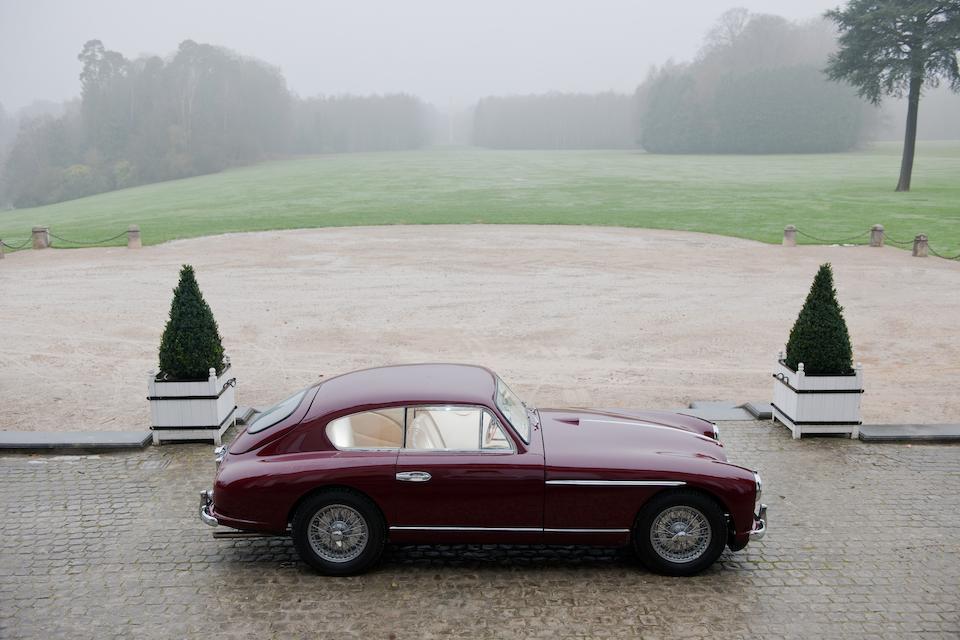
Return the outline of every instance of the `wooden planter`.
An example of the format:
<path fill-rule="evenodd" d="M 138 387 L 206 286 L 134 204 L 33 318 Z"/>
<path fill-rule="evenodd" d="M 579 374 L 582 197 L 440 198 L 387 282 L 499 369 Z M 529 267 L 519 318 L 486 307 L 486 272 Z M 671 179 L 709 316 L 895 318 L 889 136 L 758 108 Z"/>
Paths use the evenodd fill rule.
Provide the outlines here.
<path fill-rule="evenodd" d="M 231 369 L 229 364 L 218 377 L 211 367 L 208 379 L 195 381 L 168 381 L 158 380 L 152 371 L 148 380 L 148 385 L 153 443 L 157 444 L 167 441 L 211 441 L 217 445 L 221 444 L 221 436 L 236 420 L 236 405 L 235 396 L 236 378 L 230 377 Z"/>
<path fill-rule="evenodd" d="M 806 434 L 841 434 L 856 438 L 861 424 L 860 404 L 863 391 L 863 380 L 862 367 L 858 362 L 853 373 L 840 375 L 805 375 L 803 362 L 799 364 L 797 372 L 790 369 L 784 362 L 781 355 L 774 374 L 773 420 L 781 422 L 790 429 L 794 439 Z"/>

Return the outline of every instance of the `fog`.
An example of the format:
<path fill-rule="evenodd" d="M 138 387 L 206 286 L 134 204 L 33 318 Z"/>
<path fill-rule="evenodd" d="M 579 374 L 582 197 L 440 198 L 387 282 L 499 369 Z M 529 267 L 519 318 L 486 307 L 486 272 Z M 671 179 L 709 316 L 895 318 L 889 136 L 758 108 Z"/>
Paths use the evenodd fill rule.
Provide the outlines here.
<path fill-rule="evenodd" d="M 836 0 L 753 0 L 734 7 L 704 0 L 675 4 L 621 0 L 573 3 L 543 0 L 466 2 L 433 0 L 276 3 L 268 11 L 262 4 L 221 0 L 158 3 L 108 2 L 0 2 L 0 208 L 38 206 L 148 183 L 200 175 L 289 155 L 408 150 L 467 145 L 499 149 L 624 149 L 660 153 L 779 154 L 853 151 L 875 140 L 903 139 L 903 102 L 885 101 L 882 110 L 866 103 L 849 84 L 831 81 L 823 71 L 837 45 L 835 26 L 822 15 Z M 942 89 L 931 93 L 922 110 L 919 138 L 959 138 L 960 97 Z"/>
<path fill-rule="evenodd" d="M 486 95 L 564 92 L 634 91 L 651 65 L 694 57 L 709 26 L 730 6 L 743 6 L 752 12 L 777 14 L 790 19 L 811 18 L 841 3 L 837 0 L 731 0 L 730 4 L 707 0 L 689 0 L 683 3 L 633 0 L 566 1 L 562 0 L 404 0 L 368 0 L 266 3 L 247 0 L 169 0 L 157 3 L 95 0 L 80 3 L 63 0 L 0 0 L 0 101 L 9 113 L 38 100 L 61 101 L 78 95 L 80 65 L 76 57 L 84 43 L 92 38 L 132 59 L 144 54 L 170 55 L 184 39 L 223 46 L 279 66 L 291 90 L 299 95 L 409 92 L 441 107 L 469 104 Z"/>

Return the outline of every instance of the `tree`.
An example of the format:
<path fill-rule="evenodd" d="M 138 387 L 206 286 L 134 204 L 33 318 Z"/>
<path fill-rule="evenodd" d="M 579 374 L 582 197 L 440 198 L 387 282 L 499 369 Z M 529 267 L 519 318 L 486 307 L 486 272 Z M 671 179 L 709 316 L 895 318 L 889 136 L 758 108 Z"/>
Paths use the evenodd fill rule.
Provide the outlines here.
<path fill-rule="evenodd" d="M 724 12 L 706 35 L 704 45 L 701 50 L 701 56 L 709 55 L 711 51 L 728 47 L 734 46 L 743 33 L 751 19 L 751 15 L 747 9 L 742 7 L 735 7 Z"/>
<path fill-rule="evenodd" d="M 954 91 L 960 91 L 960 70 L 957 57 L 960 50 L 960 0 L 850 0 L 845 8 L 828 11 L 825 15 L 835 22 L 840 32 L 838 51 L 829 57 L 826 72 L 831 79 L 846 81 L 855 86 L 860 95 L 877 105 L 883 95 L 902 97 L 905 90 L 909 98 L 900 176 L 896 191 L 910 190 L 916 139 L 918 108 L 923 86 L 935 87 L 946 78 Z"/>
<path fill-rule="evenodd" d="M 799 363 L 803 363 L 806 375 L 829 375 L 846 374 L 852 372 L 852 350 L 848 330 L 834 288 L 831 264 L 825 263 L 819 268 L 803 307 L 791 331 L 786 348 L 785 364 L 796 372 Z"/>
<path fill-rule="evenodd" d="M 641 146 L 653 153 L 819 153 L 845 151 L 857 146 L 864 134 L 874 109 L 858 97 L 852 87 L 831 82 L 821 71 L 836 46 L 835 29 L 825 18 L 797 23 L 778 16 L 749 13 L 739 8 L 726 12 L 710 32 L 697 58 L 688 64 L 669 64 L 651 73 L 637 91 L 637 117 Z"/>
<path fill-rule="evenodd" d="M 224 369 L 224 350 L 216 321 L 198 286 L 192 266 L 183 264 L 178 285 L 175 289 L 169 317 L 162 336 L 159 354 L 160 375 L 179 380 L 206 380 L 210 369 L 214 368 L 219 375 Z"/>

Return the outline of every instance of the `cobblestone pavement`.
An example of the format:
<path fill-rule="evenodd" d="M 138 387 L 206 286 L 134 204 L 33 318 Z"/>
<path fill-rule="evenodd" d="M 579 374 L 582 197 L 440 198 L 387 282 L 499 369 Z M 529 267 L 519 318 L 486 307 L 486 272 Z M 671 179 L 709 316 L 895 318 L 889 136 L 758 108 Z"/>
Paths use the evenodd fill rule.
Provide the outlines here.
<path fill-rule="evenodd" d="M 486 547 L 391 547 L 382 565 L 369 575 L 337 579 L 316 576 L 299 563 L 288 540 L 214 540 L 196 517 L 197 490 L 210 485 L 214 468 L 209 445 L 170 445 L 141 452 L 92 456 L 8 455 L 0 457 L 0 638 L 229 638 L 358 637 L 372 638 L 488 637 L 799 638 L 958 638 L 960 625 L 960 447 L 947 445 L 870 445 L 843 439 L 791 440 L 786 429 L 765 423 L 725 423 L 720 426 L 733 461 L 762 469 L 771 522 L 767 538 L 738 553 L 727 552 L 713 569 L 696 578 L 674 579 L 653 575 L 638 567 L 626 552 L 611 550 Z"/>

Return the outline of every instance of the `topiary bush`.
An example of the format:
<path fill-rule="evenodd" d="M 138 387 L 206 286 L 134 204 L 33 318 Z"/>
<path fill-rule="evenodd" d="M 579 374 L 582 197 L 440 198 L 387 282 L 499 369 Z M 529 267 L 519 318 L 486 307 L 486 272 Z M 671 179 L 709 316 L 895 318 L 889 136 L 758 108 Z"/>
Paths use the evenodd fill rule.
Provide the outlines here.
<path fill-rule="evenodd" d="M 207 380 L 209 368 L 214 368 L 219 376 L 225 366 L 222 342 L 215 319 L 198 286 L 192 266 L 183 264 L 178 285 L 175 289 L 169 317 L 162 336 L 159 353 L 159 378 L 181 380 Z"/>
<path fill-rule="evenodd" d="M 819 375 L 848 374 L 852 372 L 852 350 L 848 330 L 834 288 L 831 264 L 821 265 L 797 320 L 790 333 L 786 349 L 785 365 L 796 372 L 799 363 L 803 362 L 806 375 Z"/>

